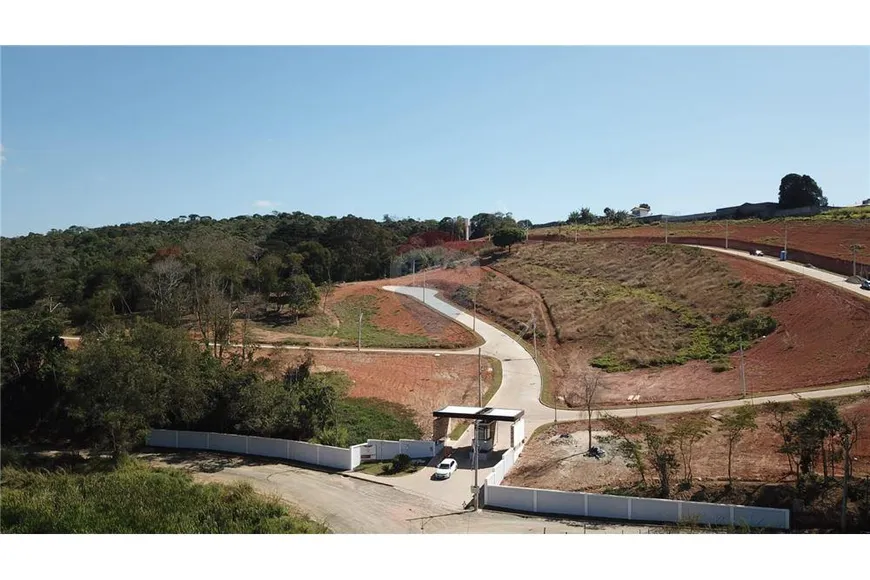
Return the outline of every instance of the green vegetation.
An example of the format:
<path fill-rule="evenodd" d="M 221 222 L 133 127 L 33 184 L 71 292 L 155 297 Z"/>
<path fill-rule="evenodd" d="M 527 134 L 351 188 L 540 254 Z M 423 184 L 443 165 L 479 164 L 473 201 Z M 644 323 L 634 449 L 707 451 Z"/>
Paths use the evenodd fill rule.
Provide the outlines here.
<path fill-rule="evenodd" d="M 327 528 L 303 516 L 291 513 L 279 500 L 261 497 L 247 484 L 223 485 L 194 483 L 190 475 L 180 470 L 167 468 L 151 468 L 131 459 L 114 468 L 98 460 L 66 462 L 65 469 L 56 467 L 32 469 L 4 461 L 0 491 L 0 527 L 3 533 L 50 534 L 80 533 L 101 534 L 112 533 L 151 534 L 202 533 L 327 533 Z"/>
<path fill-rule="evenodd" d="M 409 439 L 419 439 L 423 436 L 420 428 L 415 424 L 413 411 L 401 405 L 373 398 L 347 398 L 339 402 L 336 409 L 335 423 L 337 427 L 346 429 L 348 433 L 348 445 L 364 443 L 369 439 L 384 439 L 388 440 Z"/>
<path fill-rule="evenodd" d="M 496 230 L 492 235 L 492 243 L 499 248 L 507 247 L 510 253 L 513 245 L 526 240 L 526 233 L 523 229 L 516 227 L 503 227 Z"/>
<path fill-rule="evenodd" d="M 357 469 L 357 471 L 371 475 L 391 477 L 406 475 L 419 471 L 423 467 L 409 462 L 406 466 L 396 469 L 393 459 L 389 461 L 379 461 L 363 463 Z"/>
<path fill-rule="evenodd" d="M 333 304 L 328 307 L 339 321 L 337 327 L 330 316 L 320 311 L 298 319 L 295 323 L 280 326 L 285 330 L 294 334 L 316 337 L 330 337 L 338 339 L 338 345 L 357 346 L 360 337 L 359 314 L 363 315 L 361 337 L 363 347 L 402 348 L 450 348 L 456 345 L 423 335 L 403 334 L 377 325 L 374 320 L 378 313 L 378 298 L 372 294 L 348 297 Z M 282 341 L 286 344 L 305 344 L 305 339 L 297 337 Z"/>
<path fill-rule="evenodd" d="M 758 285 L 759 288 L 766 290 L 763 306 L 768 307 L 788 299 L 794 294 L 795 290 L 794 286 L 782 283 L 776 286 L 766 285 Z"/>

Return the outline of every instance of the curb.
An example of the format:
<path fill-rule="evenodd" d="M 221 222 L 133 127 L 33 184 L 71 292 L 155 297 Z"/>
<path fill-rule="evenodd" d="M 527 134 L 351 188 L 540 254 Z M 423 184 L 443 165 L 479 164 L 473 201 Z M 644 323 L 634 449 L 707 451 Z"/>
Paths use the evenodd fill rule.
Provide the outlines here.
<path fill-rule="evenodd" d="M 397 487 L 393 484 L 389 483 L 370 479 L 358 476 L 351 472 L 339 472 L 338 475 L 348 478 L 384 486 L 392 488 Z"/>

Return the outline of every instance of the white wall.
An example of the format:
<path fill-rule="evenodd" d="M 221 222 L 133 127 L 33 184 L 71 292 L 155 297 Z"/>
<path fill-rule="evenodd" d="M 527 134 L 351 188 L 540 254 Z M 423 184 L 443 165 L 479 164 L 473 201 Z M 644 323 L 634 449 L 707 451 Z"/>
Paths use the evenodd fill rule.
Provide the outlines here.
<path fill-rule="evenodd" d="M 200 449 L 279 458 L 344 470 L 355 469 L 364 460 L 388 460 L 403 452 L 415 459 L 434 457 L 440 453 L 444 443 L 424 440 L 402 440 L 398 441 L 376 440 L 369 440 L 367 444 L 354 445 L 348 449 L 290 440 L 228 434 L 154 429 L 147 438 L 147 444 L 156 447 L 167 447 L 185 449 Z M 369 457 L 364 457 L 368 454 L 374 454 Z"/>
<path fill-rule="evenodd" d="M 389 460 L 398 455 L 403 453 L 414 459 L 427 459 L 437 456 L 443 448 L 443 443 L 427 440 L 408 440 L 404 439 L 396 441 L 369 439 L 366 444 L 360 446 L 361 459 L 365 461 Z"/>
<path fill-rule="evenodd" d="M 496 507 L 533 513 L 656 522 L 690 522 L 709 525 L 728 525 L 788 529 L 790 525 L 790 514 L 789 510 L 697 502 L 619 496 L 502 486 L 493 483 L 496 478 L 487 477 L 483 497 L 485 506 Z"/>
<path fill-rule="evenodd" d="M 146 440 L 148 445 L 159 447 L 167 447 L 185 449 L 197 449 L 280 458 L 337 469 L 346 470 L 356 467 L 353 463 L 353 451 L 348 449 L 288 440 L 216 433 L 164 430 L 152 430 Z"/>

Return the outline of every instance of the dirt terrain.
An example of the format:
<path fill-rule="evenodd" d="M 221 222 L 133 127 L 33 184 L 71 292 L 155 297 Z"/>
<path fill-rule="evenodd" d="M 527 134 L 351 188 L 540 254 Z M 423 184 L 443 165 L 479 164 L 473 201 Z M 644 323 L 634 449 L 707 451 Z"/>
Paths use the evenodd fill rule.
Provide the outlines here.
<path fill-rule="evenodd" d="M 598 438 L 607 433 L 593 430 L 593 444 L 601 446 L 608 452 L 602 460 L 584 456 L 587 449 L 587 425 L 585 421 L 558 424 L 543 430 L 528 442 L 518 462 L 505 480 L 505 485 L 511 485 L 570 491 L 602 491 L 608 488 L 628 486 L 637 481 L 637 474 L 625 466 L 625 462 L 614 454 L 612 446 L 601 443 Z M 750 432 L 735 447 L 732 469 L 735 481 L 779 481 L 789 478 L 787 458 L 776 451 L 782 441 L 773 428 L 773 417 L 761 412 L 757 420 L 758 429 Z M 716 430 L 716 421 L 711 419 L 712 432 L 697 443 L 693 453 L 692 470 L 697 482 L 723 482 L 727 480 L 727 447 L 723 435 Z M 864 429 L 854 450 L 853 472 L 856 477 L 870 476 L 870 422 L 870 399 L 865 398 L 842 405 L 840 409 L 842 415 L 858 415 L 866 418 Z M 681 414 L 640 419 L 665 428 L 679 419 Z M 839 476 L 842 468 L 841 463 L 835 471 Z M 601 429 L 597 422 L 593 422 L 593 429 Z"/>
<path fill-rule="evenodd" d="M 255 356 L 264 357 L 272 361 L 274 373 L 280 373 L 289 366 L 298 364 L 308 351 L 314 358 L 314 372 L 342 371 L 346 373 L 353 382 L 349 392 L 350 397 L 371 397 L 401 404 L 414 410 L 418 424 L 427 436 L 432 434 L 432 412 L 447 405 L 476 405 L 478 392 L 477 357 L 454 355 L 414 355 L 358 352 L 342 352 L 260 349 Z M 484 359 L 483 364 L 482 386 L 484 391 L 492 384 L 494 372 L 491 360 Z"/>
<path fill-rule="evenodd" d="M 728 233 L 730 239 L 774 245 L 784 244 L 784 223 L 788 223 L 788 247 L 831 257 L 852 260 L 849 246 L 854 243 L 862 243 L 866 248 L 861 255 L 865 263 L 870 255 L 870 220 L 836 220 L 810 220 L 768 221 L 748 220 L 728 223 Z M 588 228 L 576 229 L 577 239 L 604 237 L 660 237 L 664 240 L 665 229 L 663 224 L 618 228 Z M 670 235 L 681 236 L 696 236 L 725 238 L 725 224 L 721 222 L 710 222 L 686 223 L 672 222 L 667 225 Z M 574 235 L 576 230 L 568 226 L 532 230 L 533 235 L 544 235 L 548 233 L 560 233 L 564 235 Z"/>
<path fill-rule="evenodd" d="M 707 269 L 717 268 L 717 277 L 745 287 L 752 284 L 789 285 L 795 289 L 792 296 L 765 309 L 778 323 L 777 330 L 745 351 L 744 360 L 748 393 L 796 389 L 870 377 L 870 305 L 824 284 L 769 267 L 729 256 L 703 252 Z M 559 390 L 559 395 L 569 400 L 581 375 L 588 370 L 590 359 L 601 354 L 601 344 L 617 339 L 633 349 L 632 340 L 648 337 L 650 332 L 661 333 L 666 320 L 654 315 L 638 321 L 639 310 L 610 311 L 600 318 L 601 333 L 583 334 L 585 330 L 575 317 L 576 304 L 567 299 L 577 288 L 560 291 L 561 281 L 553 277 L 526 275 L 545 295 L 555 296 L 556 305 L 545 303 L 540 295 L 506 277 L 484 271 L 480 278 L 479 309 L 503 325 L 520 332 L 534 310 L 538 318 L 539 345 L 552 375 L 551 386 Z M 626 405 L 629 396 L 639 396 L 639 403 L 705 399 L 738 396 L 741 390 L 739 375 L 740 355 L 735 353 L 729 357 L 731 369 L 715 373 L 707 361 L 690 361 L 684 364 L 605 374 L 607 388 L 601 400 L 604 404 Z M 731 299 L 722 289 L 696 277 L 681 286 L 678 278 L 664 280 L 687 298 L 676 298 L 716 316 L 717 304 Z M 637 277 L 637 272 L 623 271 L 615 265 L 611 275 L 617 283 L 626 276 Z M 494 263 L 492 267 L 517 274 L 508 261 Z M 553 333 L 560 325 L 568 330 L 559 331 L 559 341 Z M 529 247 L 529 257 L 535 258 L 536 249 Z M 595 300 L 582 294 L 575 299 Z M 548 248 L 547 255 L 554 256 L 554 248 Z"/>
<path fill-rule="evenodd" d="M 465 348 L 477 345 L 477 338 L 462 326 L 442 316 L 418 301 L 406 296 L 383 290 L 379 287 L 392 282 L 385 280 L 340 285 L 322 301 L 320 310 L 297 320 L 293 317 L 272 315 L 264 319 L 248 321 L 247 325 L 249 341 L 268 344 L 288 343 L 327 346 L 356 345 L 358 340 L 358 314 L 363 312 L 363 344 L 368 347 L 416 347 Z M 245 327 L 245 321 L 237 320 L 234 327 L 235 340 L 240 341 Z"/>

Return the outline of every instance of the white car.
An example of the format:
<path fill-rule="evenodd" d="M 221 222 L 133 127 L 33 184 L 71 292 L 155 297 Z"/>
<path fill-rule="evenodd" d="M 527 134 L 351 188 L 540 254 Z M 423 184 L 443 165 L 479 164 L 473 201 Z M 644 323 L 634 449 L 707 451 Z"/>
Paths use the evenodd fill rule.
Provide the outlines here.
<path fill-rule="evenodd" d="M 455 459 L 449 458 L 443 460 L 437 467 L 433 477 L 436 479 L 448 479 L 457 468 L 457 463 Z"/>

